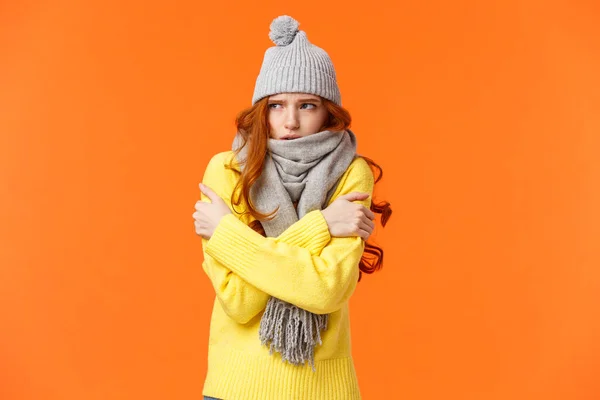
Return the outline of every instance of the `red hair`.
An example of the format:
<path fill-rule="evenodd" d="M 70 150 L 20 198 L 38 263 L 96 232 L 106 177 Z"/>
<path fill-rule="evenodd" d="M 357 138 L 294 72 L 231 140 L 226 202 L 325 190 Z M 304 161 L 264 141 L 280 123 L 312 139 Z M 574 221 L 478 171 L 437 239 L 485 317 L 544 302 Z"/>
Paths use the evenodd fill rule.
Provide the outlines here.
<path fill-rule="evenodd" d="M 270 129 L 268 122 L 268 97 L 265 97 L 251 107 L 241 111 L 236 118 L 237 129 L 243 139 L 243 143 L 248 144 L 247 158 L 243 172 L 234 168 L 232 162 L 227 167 L 241 175 L 233 191 L 232 202 L 234 208 L 244 202 L 246 210 L 242 215 L 249 214 L 255 219 L 249 226 L 264 236 L 267 236 L 259 220 L 273 218 L 279 207 L 270 214 L 263 214 L 256 210 L 250 199 L 250 189 L 260 176 L 262 172 L 264 159 L 266 155 Z M 349 128 L 351 121 L 350 113 L 342 107 L 326 99 L 321 98 L 328 113 L 328 119 L 322 130 L 342 131 Z M 359 264 L 359 282 L 363 273 L 370 274 L 382 268 L 384 254 L 383 249 L 366 241 L 363 256 Z M 385 226 L 392 213 L 389 202 L 384 201 L 379 203 L 372 203 L 370 208 L 372 212 L 381 214 L 381 225 Z M 383 176 L 382 168 L 369 158 L 361 156 L 371 167 L 378 170 L 378 177 L 374 180 L 376 184 Z M 236 150 L 235 155 L 240 151 Z"/>

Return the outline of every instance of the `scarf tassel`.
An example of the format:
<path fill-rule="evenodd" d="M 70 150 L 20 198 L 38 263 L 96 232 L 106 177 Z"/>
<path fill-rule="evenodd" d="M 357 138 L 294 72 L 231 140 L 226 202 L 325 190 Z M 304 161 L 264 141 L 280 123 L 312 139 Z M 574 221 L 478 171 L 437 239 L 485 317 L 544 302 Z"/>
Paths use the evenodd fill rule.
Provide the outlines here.
<path fill-rule="evenodd" d="M 275 351 L 281 354 L 282 360 L 298 366 L 303 365 L 308 362 L 314 372 L 316 370 L 314 362 L 314 346 L 322 344 L 321 331 L 326 330 L 328 322 L 328 315 L 314 314 L 291 304 L 272 297 L 268 301 L 259 329 L 259 336 L 262 344 L 268 346 L 271 356 Z"/>

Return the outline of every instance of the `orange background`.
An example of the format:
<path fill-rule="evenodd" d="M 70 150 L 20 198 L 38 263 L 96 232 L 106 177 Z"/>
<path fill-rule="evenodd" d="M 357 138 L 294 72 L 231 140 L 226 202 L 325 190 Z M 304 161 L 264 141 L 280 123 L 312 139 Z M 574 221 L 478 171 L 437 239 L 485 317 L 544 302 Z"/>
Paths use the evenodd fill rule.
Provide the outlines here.
<path fill-rule="evenodd" d="M 387 228 L 378 227 L 373 241 L 385 249 L 384 270 L 363 279 L 351 301 L 354 357 L 364 399 L 600 399 L 600 208 L 600 8 L 596 1 L 511 1 L 348 2 L 106 1 L 2 1 L 0 3 L 0 394 L 1 399 L 200 399 L 206 364 L 208 326 L 214 293 L 201 267 L 201 240 L 194 232 L 192 214 L 204 168 L 212 154 L 231 148 L 234 115 L 249 104 L 264 52 L 271 44 L 267 28 L 275 16 L 287 13 L 298 19 L 312 42 L 327 50 L 336 67 L 344 105 L 351 111 L 360 153 L 371 157 L 384 168 L 384 179 L 376 185 L 375 200 L 390 200 L 394 213 Z"/>

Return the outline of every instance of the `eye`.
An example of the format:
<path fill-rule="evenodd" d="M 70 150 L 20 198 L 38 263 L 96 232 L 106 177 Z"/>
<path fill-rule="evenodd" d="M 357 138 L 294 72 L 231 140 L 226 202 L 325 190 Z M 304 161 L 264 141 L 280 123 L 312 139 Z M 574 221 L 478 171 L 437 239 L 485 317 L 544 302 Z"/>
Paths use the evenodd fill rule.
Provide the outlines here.
<path fill-rule="evenodd" d="M 273 106 L 280 106 L 281 104 L 276 103 L 272 103 L 268 105 L 270 109 L 271 108 L 276 108 Z"/>
<path fill-rule="evenodd" d="M 308 109 L 316 108 L 316 105 L 311 103 L 303 103 L 301 108 L 305 106 L 310 106 L 312 107 Z"/>

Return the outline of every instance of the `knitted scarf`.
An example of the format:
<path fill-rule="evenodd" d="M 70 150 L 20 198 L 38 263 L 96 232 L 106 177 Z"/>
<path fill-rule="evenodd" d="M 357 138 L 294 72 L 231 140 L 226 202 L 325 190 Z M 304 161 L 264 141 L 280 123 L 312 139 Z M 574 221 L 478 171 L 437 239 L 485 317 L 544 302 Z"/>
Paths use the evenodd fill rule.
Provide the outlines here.
<path fill-rule="evenodd" d="M 250 196 L 253 204 L 258 211 L 267 214 L 273 212 L 279 205 L 279 210 L 271 220 L 260 220 L 267 237 L 276 237 L 310 211 L 324 208 L 333 194 L 341 177 L 356 156 L 356 137 L 350 129 L 343 131 L 323 131 L 293 140 L 268 139 L 268 150 L 264 161 L 262 173 L 250 190 Z M 262 344 L 269 346 L 271 356 L 275 350 L 281 354 L 282 360 L 295 365 L 304 365 L 307 361 L 315 372 L 314 349 L 317 344 L 322 344 L 321 331 L 327 330 L 328 314 L 315 314 L 274 297 L 270 297 L 260 322 L 259 337 Z M 242 170 L 247 156 L 247 147 L 245 145 L 237 156 Z M 235 137 L 232 147 L 234 151 L 243 146 L 243 139 L 239 133 Z M 293 203 L 297 203 L 296 210 Z"/>

